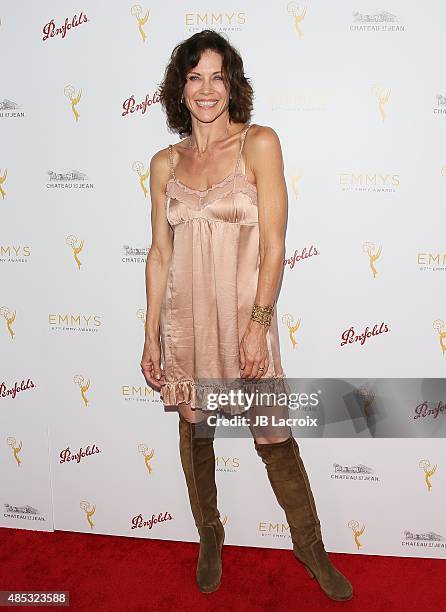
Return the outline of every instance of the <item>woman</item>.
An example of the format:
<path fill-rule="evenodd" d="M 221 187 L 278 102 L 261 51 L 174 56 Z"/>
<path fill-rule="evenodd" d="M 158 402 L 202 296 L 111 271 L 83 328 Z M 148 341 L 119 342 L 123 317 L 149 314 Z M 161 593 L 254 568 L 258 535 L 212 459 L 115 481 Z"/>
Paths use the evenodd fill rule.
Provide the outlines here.
<path fill-rule="evenodd" d="M 179 413 L 179 446 L 192 512 L 201 539 L 196 574 L 199 589 L 207 594 L 219 588 L 222 570 L 221 559 L 224 531 L 217 505 L 215 474 L 214 436 L 199 435 L 200 425 L 207 415 L 202 393 L 207 391 L 202 379 L 225 381 L 237 378 L 257 384 L 283 382 L 285 375 L 281 367 L 277 321 L 274 305 L 283 268 L 287 197 L 280 143 L 275 131 L 268 127 L 250 124 L 253 91 L 243 71 L 243 60 L 225 38 L 211 30 L 203 30 L 174 48 L 160 88 L 161 102 L 166 112 L 169 128 L 188 138 L 155 153 L 150 164 L 152 242 L 146 265 L 147 301 L 146 338 L 140 367 L 149 385 L 160 391 L 164 405 L 176 407 Z M 265 465 L 272 488 L 286 515 L 292 537 L 294 553 L 331 599 L 344 600 L 352 598 L 352 585 L 331 563 L 323 545 L 319 521 L 309 481 L 295 440 L 288 430 L 286 436 L 254 436 L 254 446 Z"/>

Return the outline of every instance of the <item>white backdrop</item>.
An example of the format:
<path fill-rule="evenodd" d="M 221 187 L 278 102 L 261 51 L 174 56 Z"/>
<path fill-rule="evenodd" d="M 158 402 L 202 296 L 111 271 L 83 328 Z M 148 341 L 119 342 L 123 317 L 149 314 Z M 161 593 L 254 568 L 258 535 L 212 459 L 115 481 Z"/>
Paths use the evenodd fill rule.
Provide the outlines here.
<path fill-rule="evenodd" d="M 168 133 L 156 93 L 173 45 L 207 26 L 226 33 L 241 53 L 255 92 L 255 112 L 251 122 L 274 127 L 282 143 L 289 198 L 287 259 L 278 307 L 283 365 L 288 377 L 444 377 L 446 365 L 445 302 L 446 80 L 444 70 L 445 3 L 433 0 L 425 12 L 413 1 L 359 4 L 355 1 L 296 3 L 157 2 L 137 6 L 123 1 L 43 2 L 4 0 L 0 10 L 1 85 L 0 98 L 0 348 L 0 482 L 1 526 L 98 533 L 190 541 L 197 539 L 178 453 L 178 416 L 164 411 L 158 394 L 146 386 L 139 367 L 144 337 L 145 295 L 144 264 L 150 241 L 150 198 L 144 194 L 150 157 L 179 136 Z M 443 439 L 372 439 L 367 430 L 356 439 L 298 439 L 312 484 L 328 551 L 445 558 L 446 453 Z M 290 533 L 251 439 L 216 439 L 219 508 L 225 521 L 227 544 L 291 548 Z M 390 331 L 342 346 L 342 334 L 352 327 L 356 334 L 384 323 Z M 288 329 L 300 321 L 293 345 Z M 149 14 L 139 29 L 137 17 Z M 293 262 L 294 255 L 314 254 Z"/>

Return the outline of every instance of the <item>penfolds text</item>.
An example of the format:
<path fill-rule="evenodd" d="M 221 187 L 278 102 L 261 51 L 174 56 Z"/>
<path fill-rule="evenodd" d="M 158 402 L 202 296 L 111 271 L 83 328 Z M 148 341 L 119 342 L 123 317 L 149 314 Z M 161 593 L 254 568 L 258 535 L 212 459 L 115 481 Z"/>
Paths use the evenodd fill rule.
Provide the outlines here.
<path fill-rule="evenodd" d="M 71 451 L 69 447 L 61 451 L 59 455 L 60 459 L 59 463 L 65 463 L 74 461 L 79 464 L 82 459 L 97 453 L 101 452 L 97 445 L 93 444 L 92 446 L 88 445 L 84 451 L 82 447 L 80 447 L 78 452 L 74 453 Z"/>
<path fill-rule="evenodd" d="M 29 379 L 27 379 L 27 383 L 23 379 L 19 385 L 16 381 L 13 387 L 8 388 L 4 381 L 0 385 L 0 397 L 12 397 L 14 400 L 18 393 L 35 387 L 34 383 Z"/>
<path fill-rule="evenodd" d="M 293 255 L 289 258 L 284 260 L 284 266 L 289 265 L 290 269 L 293 269 L 296 263 L 304 260 L 315 255 L 318 255 L 319 253 L 315 247 L 312 244 L 307 251 L 307 247 L 303 248 L 300 253 L 296 249 Z"/>
<path fill-rule="evenodd" d="M 353 326 L 348 329 L 344 331 L 341 337 L 343 341 L 339 344 L 342 346 L 349 343 L 359 342 L 362 345 L 364 345 L 365 341 L 373 336 L 376 336 L 382 333 L 390 331 L 388 326 L 383 322 L 382 322 L 378 329 L 378 324 L 375 324 L 371 330 L 368 325 L 361 333 L 357 334 Z"/>
<path fill-rule="evenodd" d="M 126 99 L 123 103 L 123 109 L 122 116 L 126 116 L 130 113 L 134 113 L 140 111 L 144 115 L 147 109 L 147 108 L 160 101 L 159 93 L 155 92 L 151 98 L 147 93 L 145 99 L 141 102 L 136 102 L 134 95 L 133 95 Z"/>
<path fill-rule="evenodd" d="M 88 21 L 87 16 L 81 10 L 79 17 L 75 14 L 70 22 L 68 18 L 66 18 L 64 24 L 57 28 L 53 18 L 44 26 L 43 31 L 44 36 L 42 40 L 44 41 L 50 38 L 60 35 L 64 38 L 69 30 L 79 25 Z"/>

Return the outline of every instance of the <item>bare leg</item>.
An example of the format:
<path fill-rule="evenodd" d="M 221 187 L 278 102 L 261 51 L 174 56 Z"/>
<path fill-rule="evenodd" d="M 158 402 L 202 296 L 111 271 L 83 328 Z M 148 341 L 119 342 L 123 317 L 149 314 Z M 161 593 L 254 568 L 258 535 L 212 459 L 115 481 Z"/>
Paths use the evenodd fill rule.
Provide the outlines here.
<path fill-rule="evenodd" d="M 281 419 L 285 419 L 289 417 L 289 411 L 288 406 L 276 405 L 272 406 L 256 406 L 251 408 L 249 412 L 250 423 L 250 430 L 256 444 L 272 444 L 284 442 L 290 438 L 292 434 L 290 427 L 287 425 L 277 425 Z M 258 421 L 263 417 L 267 418 L 266 424 L 258 425 L 252 425 Z"/>
<path fill-rule="evenodd" d="M 184 419 L 191 423 L 198 423 L 203 421 L 208 415 L 207 413 L 199 409 L 192 409 L 189 403 L 183 402 L 178 405 L 178 411 Z"/>

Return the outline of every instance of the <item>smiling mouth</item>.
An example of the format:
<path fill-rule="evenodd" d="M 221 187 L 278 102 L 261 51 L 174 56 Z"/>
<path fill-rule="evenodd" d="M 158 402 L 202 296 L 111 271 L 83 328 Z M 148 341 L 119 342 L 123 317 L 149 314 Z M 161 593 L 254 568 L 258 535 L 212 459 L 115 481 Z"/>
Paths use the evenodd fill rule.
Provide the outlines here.
<path fill-rule="evenodd" d="M 218 102 L 218 100 L 209 101 L 205 101 L 195 100 L 195 103 L 201 108 L 211 108 L 215 106 Z"/>

